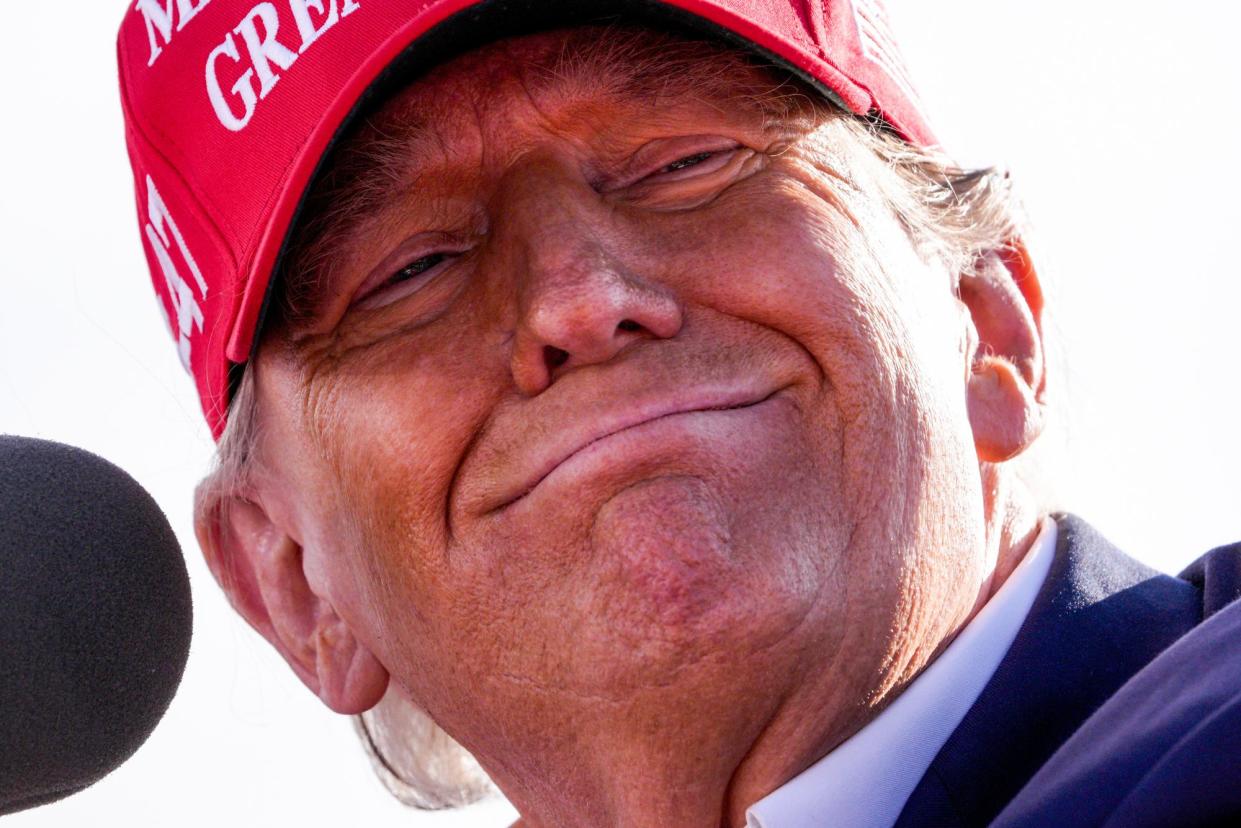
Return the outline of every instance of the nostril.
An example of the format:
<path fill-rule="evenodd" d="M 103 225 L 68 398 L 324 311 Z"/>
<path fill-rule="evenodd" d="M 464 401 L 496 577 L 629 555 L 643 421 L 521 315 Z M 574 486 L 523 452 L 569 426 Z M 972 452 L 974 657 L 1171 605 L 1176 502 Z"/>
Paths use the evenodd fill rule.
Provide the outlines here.
<path fill-rule="evenodd" d="M 636 322 L 629 319 L 623 319 L 617 326 L 618 330 L 629 332 L 639 331 L 642 327 Z"/>
<path fill-rule="evenodd" d="M 544 359 L 549 368 L 554 369 L 561 366 L 569 359 L 569 352 L 553 346 L 544 346 Z"/>

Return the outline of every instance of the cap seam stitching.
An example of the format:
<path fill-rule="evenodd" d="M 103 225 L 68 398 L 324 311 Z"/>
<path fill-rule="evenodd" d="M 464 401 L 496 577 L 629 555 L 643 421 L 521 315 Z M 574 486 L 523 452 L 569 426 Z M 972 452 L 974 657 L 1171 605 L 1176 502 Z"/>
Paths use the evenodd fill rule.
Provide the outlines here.
<path fill-rule="evenodd" d="M 216 242 L 224 251 L 231 265 L 236 269 L 237 261 L 227 241 L 227 236 L 211 211 L 190 185 L 190 183 L 168 156 L 151 140 L 130 101 L 130 77 L 123 53 L 118 44 L 118 53 L 122 82 L 121 96 L 123 109 L 129 116 L 128 131 L 134 133 L 153 154 L 160 159 L 173 177 L 177 180 L 186 195 L 200 211 L 215 237 Z"/>
<path fill-rule="evenodd" d="M 122 45 L 118 40 L 118 58 L 123 82 L 122 87 L 122 96 L 125 108 L 138 133 L 142 138 L 171 170 L 175 171 L 185 189 L 194 199 L 221 239 L 240 237 L 231 223 L 224 221 L 227 211 L 221 210 L 211 197 L 206 194 L 200 195 L 191 188 L 188 180 L 180 173 L 179 169 L 166 152 L 159 148 L 151 136 L 152 134 L 169 145 L 179 154 L 186 157 L 194 157 L 180 143 L 159 127 L 157 123 L 146 123 L 139 117 L 138 110 L 130 104 L 131 75 Z M 226 226 L 229 232 L 225 232 Z"/>

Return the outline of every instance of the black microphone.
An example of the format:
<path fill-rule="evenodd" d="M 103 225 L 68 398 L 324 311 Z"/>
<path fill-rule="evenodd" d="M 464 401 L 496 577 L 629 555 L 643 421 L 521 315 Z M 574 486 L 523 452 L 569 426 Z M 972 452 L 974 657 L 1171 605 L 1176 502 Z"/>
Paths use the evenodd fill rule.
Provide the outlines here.
<path fill-rule="evenodd" d="M 191 597 L 185 564 L 172 529 L 154 499 L 124 471 L 91 453 L 55 442 L 0 435 L 0 815 L 51 802 L 85 788 L 118 767 L 145 741 L 168 707 L 180 681 L 189 650 L 191 630 Z"/>

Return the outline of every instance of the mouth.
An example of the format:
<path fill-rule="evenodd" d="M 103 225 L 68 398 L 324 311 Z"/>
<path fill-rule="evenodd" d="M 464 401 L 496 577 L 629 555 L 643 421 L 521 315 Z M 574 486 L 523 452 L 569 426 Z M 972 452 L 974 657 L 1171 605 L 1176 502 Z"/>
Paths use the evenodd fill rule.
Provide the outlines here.
<path fill-rule="evenodd" d="M 727 392 L 701 395 L 695 398 L 665 401 L 641 406 L 614 415 L 597 418 L 587 430 L 573 429 L 566 432 L 569 436 L 551 440 L 551 444 L 536 452 L 536 458 L 518 484 L 507 489 L 503 495 L 484 511 L 488 514 L 499 513 L 525 499 L 555 472 L 576 459 L 600 450 L 605 442 L 612 443 L 620 436 L 658 422 L 686 415 L 741 411 L 759 406 L 775 397 L 783 387 L 763 393 Z"/>

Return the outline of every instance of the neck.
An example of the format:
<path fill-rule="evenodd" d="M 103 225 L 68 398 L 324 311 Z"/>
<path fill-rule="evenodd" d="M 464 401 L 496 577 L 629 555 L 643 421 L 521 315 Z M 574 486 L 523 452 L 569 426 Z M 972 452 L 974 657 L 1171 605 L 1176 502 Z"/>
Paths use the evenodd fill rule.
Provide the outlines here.
<path fill-rule="evenodd" d="M 1029 490 L 1001 467 L 985 463 L 982 467 L 984 490 L 989 493 L 986 503 L 986 540 L 989 560 L 994 562 L 989 576 L 984 582 L 970 620 L 1007 580 L 1032 547 L 1041 527 L 1042 514 Z"/>
<path fill-rule="evenodd" d="M 516 786 L 505 784 L 505 773 L 497 774 L 496 779 L 522 815 L 521 828 L 556 828 L 582 825 L 645 828 L 662 828 L 673 825 L 686 828 L 717 828 L 735 824 L 724 811 L 736 770 L 747 763 L 747 754 L 755 749 L 779 705 L 759 711 L 750 696 L 749 708 L 744 697 L 729 698 L 722 706 L 716 698 L 681 716 L 671 702 L 658 709 L 632 707 L 586 729 L 574 754 L 581 760 L 574 769 L 534 775 L 525 767 Z"/>
<path fill-rule="evenodd" d="M 676 676 L 676 685 L 639 690 L 597 712 L 598 700 L 557 698 L 558 719 L 539 719 L 558 722 L 554 748 L 540 752 L 503 747 L 478 757 L 523 816 L 522 828 L 554 828 L 583 825 L 646 828 L 715 828 L 744 826 L 747 807 L 792 777 L 868 720 L 869 671 L 850 670 L 845 654 L 815 661 L 818 651 L 840 651 L 813 640 L 803 647 L 752 652 L 742 662 L 755 668 L 746 675 L 736 663 L 692 665 Z M 836 676 L 834 682 L 807 681 L 807 676 Z"/>

